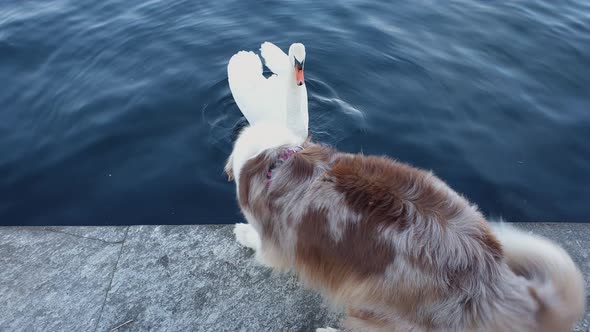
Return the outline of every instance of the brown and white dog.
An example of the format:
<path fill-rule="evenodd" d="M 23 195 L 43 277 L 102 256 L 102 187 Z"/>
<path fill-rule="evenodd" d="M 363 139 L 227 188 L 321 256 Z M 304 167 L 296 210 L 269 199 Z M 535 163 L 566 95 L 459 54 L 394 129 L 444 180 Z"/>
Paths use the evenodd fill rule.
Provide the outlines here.
<path fill-rule="evenodd" d="M 235 230 L 238 242 L 255 250 L 258 262 L 276 269 L 295 271 L 306 285 L 318 290 L 335 304 L 347 309 L 348 316 L 345 327 L 354 331 L 542 331 L 550 332 L 569 331 L 585 311 L 585 289 L 582 275 L 566 251 L 546 239 L 522 232 L 503 224 L 489 224 L 477 208 L 432 174 L 387 158 L 341 153 L 329 147 L 308 141 L 301 142 L 285 128 L 269 124 L 258 124 L 244 129 L 237 139 L 225 169 L 230 178 L 235 179 L 239 204 L 249 224 L 237 224 Z"/>

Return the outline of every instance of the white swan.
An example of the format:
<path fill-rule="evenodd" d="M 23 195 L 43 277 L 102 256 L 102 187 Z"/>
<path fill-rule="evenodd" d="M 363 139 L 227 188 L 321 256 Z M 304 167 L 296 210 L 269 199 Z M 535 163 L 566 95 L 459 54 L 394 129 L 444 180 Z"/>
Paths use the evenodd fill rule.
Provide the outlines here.
<path fill-rule="evenodd" d="M 290 46 L 288 55 L 275 45 L 269 42 L 264 42 L 260 48 L 260 52 L 265 61 L 265 64 L 274 74 L 266 79 L 263 74 L 263 68 L 260 58 L 254 52 L 240 51 L 230 59 L 227 70 L 229 86 L 236 104 L 251 125 L 261 122 L 273 122 L 285 126 L 304 141 L 308 135 L 308 102 L 306 86 L 304 80 L 305 46 L 300 43 L 295 43 Z"/>

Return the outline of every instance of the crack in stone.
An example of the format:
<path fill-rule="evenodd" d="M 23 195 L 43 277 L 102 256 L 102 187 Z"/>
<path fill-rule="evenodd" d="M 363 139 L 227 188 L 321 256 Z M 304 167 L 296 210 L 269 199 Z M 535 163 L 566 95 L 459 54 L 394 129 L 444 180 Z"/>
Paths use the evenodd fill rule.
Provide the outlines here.
<path fill-rule="evenodd" d="M 120 241 L 109 241 L 93 237 L 84 236 L 66 232 L 58 230 L 50 229 L 42 229 L 42 231 L 50 232 L 55 233 L 62 234 L 85 239 L 94 240 L 109 244 L 121 244 L 126 240 L 124 239 Z M 128 226 L 125 231 L 126 233 L 128 228 Z"/>
<path fill-rule="evenodd" d="M 108 298 L 112 285 L 113 280 L 118 267 L 118 264 L 122 254 L 130 226 L 128 226 L 125 230 L 124 237 L 122 241 L 120 242 L 121 246 L 118 256 L 113 269 L 105 295 L 103 303 L 101 306 L 97 320 L 95 326 L 93 330 L 95 332 L 98 328 L 100 322 L 102 318 L 102 314 Z"/>

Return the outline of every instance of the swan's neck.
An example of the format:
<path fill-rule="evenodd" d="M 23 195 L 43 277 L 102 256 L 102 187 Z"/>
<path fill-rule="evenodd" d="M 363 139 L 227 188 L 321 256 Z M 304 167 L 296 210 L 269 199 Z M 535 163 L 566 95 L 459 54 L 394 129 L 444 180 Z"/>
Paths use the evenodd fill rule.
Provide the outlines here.
<path fill-rule="evenodd" d="M 304 140 L 307 139 L 308 134 L 307 99 L 307 94 L 305 86 L 296 86 L 295 73 L 293 72 L 292 76 L 287 81 L 286 97 L 287 105 L 286 123 L 287 127 Z"/>

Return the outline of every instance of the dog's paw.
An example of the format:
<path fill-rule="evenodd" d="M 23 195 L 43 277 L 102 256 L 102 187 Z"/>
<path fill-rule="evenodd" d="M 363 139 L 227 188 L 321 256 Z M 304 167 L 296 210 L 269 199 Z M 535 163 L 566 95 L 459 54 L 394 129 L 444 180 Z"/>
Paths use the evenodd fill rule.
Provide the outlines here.
<path fill-rule="evenodd" d="M 325 327 L 327 328 L 318 328 L 317 327 L 316 332 L 338 332 L 338 330 L 330 327 Z"/>
<path fill-rule="evenodd" d="M 257 250 L 260 248 L 260 239 L 258 234 L 252 225 L 248 224 L 241 223 L 237 223 L 235 226 L 233 231 L 235 235 L 236 241 L 243 246 Z"/>

